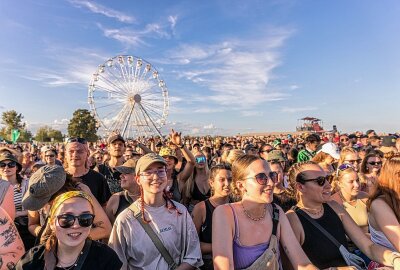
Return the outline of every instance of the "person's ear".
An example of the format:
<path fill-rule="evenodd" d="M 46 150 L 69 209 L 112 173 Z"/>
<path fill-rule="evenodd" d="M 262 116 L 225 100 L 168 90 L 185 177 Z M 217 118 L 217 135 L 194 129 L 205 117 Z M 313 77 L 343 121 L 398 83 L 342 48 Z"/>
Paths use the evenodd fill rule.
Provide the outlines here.
<path fill-rule="evenodd" d="M 247 192 L 246 187 L 244 181 L 236 181 L 236 188 L 237 188 L 243 193 Z"/>
<path fill-rule="evenodd" d="M 296 182 L 295 187 L 296 185 L 296 189 L 300 192 L 303 192 L 304 190 L 304 185 L 298 182 Z"/>

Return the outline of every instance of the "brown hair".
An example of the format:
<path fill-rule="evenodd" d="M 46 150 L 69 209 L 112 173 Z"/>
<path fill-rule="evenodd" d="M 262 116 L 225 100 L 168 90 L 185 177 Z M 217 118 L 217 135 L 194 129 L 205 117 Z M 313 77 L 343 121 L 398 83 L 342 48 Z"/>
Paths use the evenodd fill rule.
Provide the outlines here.
<path fill-rule="evenodd" d="M 228 151 L 227 150 L 227 155 L 225 159 L 226 162 L 232 165 L 239 157 L 244 155 L 244 152 L 241 150 L 237 149 L 233 149 Z"/>
<path fill-rule="evenodd" d="M 368 210 L 370 210 L 371 204 L 375 199 L 380 198 L 384 200 L 391 208 L 396 216 L 398 222 L 400 222 L 400 196 L 399 198 L 400 190 L 400 153 L 392 153 L 387 156 L 387 160 L 383 164 L 378 180 L 377 187 L 374 192 L 370 197 L 367 203 Z"/>
<path fill-rule="evenodd" d="M 229 164 L 225 163 L 221 163 L 221 164 L 216 165 L 212 167 L 211 167 L 209 175 L 209 180 L 214 182 L 215 178 L 219 172 L 219 171 L 224 170 L 232 171 L 231 170 L 231 166 Z M 211 189 L 211 196 L 215 195 L 214 194 L 214 191 L 212 187 Z"/>
<path fill-rule="evenodd" d="M 300 162 L 293 164 L 290 168 L 288 172 L 288 175 L 289 185 L 287 190 L 291 197 L 296 198 L 297 202 L 299 200 L 296 186 L 297 182 L 302 179 L 304 167 L 308 165 L 315 165 L 320 166 L 315 162 L 310 160 L 308 161 Z"/>
<path fill-rule="evenodd" d="M 313 162 L 320 163 L 326 161 L 324 160 L 330 156 L 330 155 L 322 151 L 321 151 L 317 153 L 312 159 Z"/>
<path fill-rule="evenodd" d="M 379 152 L 375 151 L 371 151 L 366 155 L 362 161 L 360 168 L 361 173 L 365 174 L 369 173 L 367 166 L 368 159 L 372 157 L 377 157 L 381 159 L 382 162 L 383 157 Z"/>
<path fill-rule="evenodd" d="M 261 160 L 261 158 L 254 155 L 246 155 L 248 154 L 241 156 L 233 163 L 232 168 L 232 178 L 231 189 L 233 193 L 233 195 L 237 197 L 237 198 L 241 198 L 242 194 L 242 191 L 237 188 L 237 182 L 246 179 L 247 169 L 250 165 L 252 163 L 257 160 Z"/>

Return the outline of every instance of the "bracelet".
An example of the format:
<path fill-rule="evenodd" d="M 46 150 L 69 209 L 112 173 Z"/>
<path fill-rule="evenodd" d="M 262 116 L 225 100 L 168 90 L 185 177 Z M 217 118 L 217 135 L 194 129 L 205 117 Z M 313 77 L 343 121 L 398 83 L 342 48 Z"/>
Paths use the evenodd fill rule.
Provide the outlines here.
<path fill-rule="evenodd" d="M 394 266 L 394 264 L 395 260 L 400 258 L 400 253 L 396 252 L 392 252 L 391 255 L 392 253 L 392 258 L 391 263 L 392 261 L 392 266 Z"/>
<path fill-rule="evenodd" d="M 185 145 L 183 144 L 181 145 L 177 145 L 180 149 L 184 148 Z"/>

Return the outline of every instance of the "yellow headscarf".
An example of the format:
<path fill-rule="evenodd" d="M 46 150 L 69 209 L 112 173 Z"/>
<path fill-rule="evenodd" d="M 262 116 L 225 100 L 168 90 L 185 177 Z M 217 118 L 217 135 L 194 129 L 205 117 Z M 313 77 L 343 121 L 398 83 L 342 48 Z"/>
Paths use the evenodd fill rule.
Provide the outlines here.
<path fill-rule="evenodd" d="M 61 194 L 55 198 L 51 208 L 50 211 L 50 219 L 53 219 L 56 211 L 62 203 L 71 198 L 78 197 L 85 199 L 90 203 L 93 208 L 93 201 L 91 197 L 86 193 L 82 191 L 70 191 Z"/>

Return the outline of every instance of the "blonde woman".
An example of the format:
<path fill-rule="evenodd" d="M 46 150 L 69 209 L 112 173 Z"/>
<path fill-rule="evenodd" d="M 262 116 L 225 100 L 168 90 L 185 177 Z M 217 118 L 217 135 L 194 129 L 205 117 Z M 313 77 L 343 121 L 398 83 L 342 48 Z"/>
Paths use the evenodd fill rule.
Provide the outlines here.
<path fill-rule="evenodd" d="M 274 186 L 277 180 L 277 175 L 270 170 L 267 162 L 254 155 L 244 155 L 236 160 L 232 168 L 232 188 L 241 198 L 240 202 L 222 205 L 215 209 L 213 217 L 212 246 L 214 265 L 214 269 L 222 270 L 239 269 L 263 269 L 255 267 L 263 267 L 267 269 L 279 269 L 281 262 L 278 252 L 278 242 L 286 252 L 294 269 L 316 269 L 307 258 L 296 239 L 288 220 L 280 207 L 272 203 Z M 268 262 L 268 268 L 265 267 Z"/>
<path fill-rule="evenodd" d="M 26 253 L 17 264 L 15 269 L 19 270 L 42 269 L 50 270 L 61 269 L 71 269 L 92 270 L 90 269 L 119 270 L 122 264 L 113 250 L 106 245 L 99 242 L 93 241 L 89 238 L 90 231 L 94 221 L 94 208 L 91 196 L 81 191 L 69 191 L 56 197 L 50 210 L 48 227 L 50 228 L 50 235 L 46 241 L 39 246 L 33 248 Z"/>

